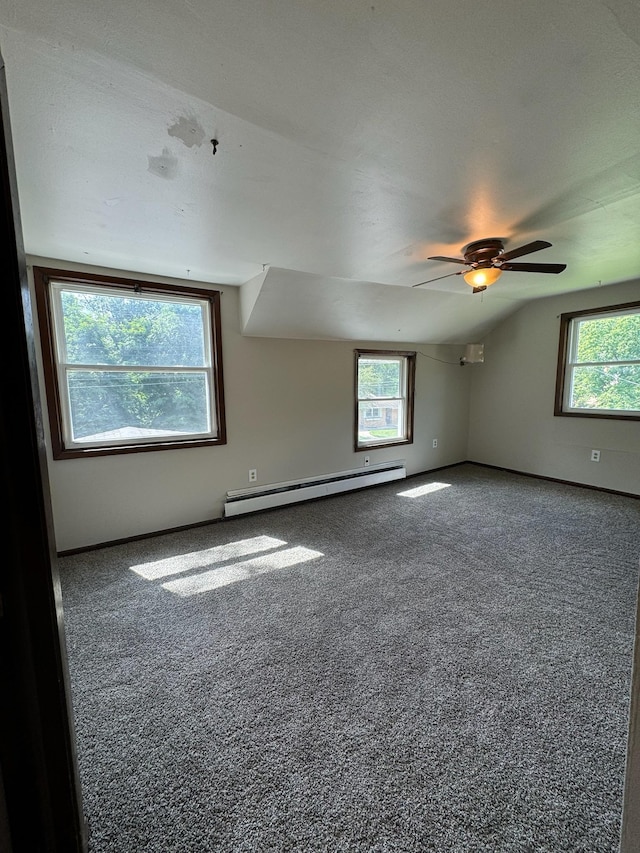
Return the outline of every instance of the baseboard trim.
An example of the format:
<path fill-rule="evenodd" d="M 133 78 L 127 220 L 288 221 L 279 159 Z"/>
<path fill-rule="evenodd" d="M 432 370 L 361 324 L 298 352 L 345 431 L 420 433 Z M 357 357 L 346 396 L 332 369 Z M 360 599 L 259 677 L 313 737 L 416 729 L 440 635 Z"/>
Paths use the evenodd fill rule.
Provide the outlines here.
<path fill-rule="evenodd" d="M 546 476 L 470 460 L 462 461 L 424 470 L 413 474 L 407 475 L 406 480 L 416 478 L 468 464 L 527 477 L 579 488 L 589 489 L 600 492 L 607 493 L 640 500 L 640 495 Z M 224 522 L 225 524 L 240 520 L 244 516 L 232 516 L 227 518 L 218 517 L 207 520 L 118 539 L 56 552 L 58 557 L 65 557 L 152 538 Z M 306 502 L 322 501 L 339 495 L 328 495 L 310 499 Z M 363 487 L 365 489 L 374 489 L 387 484 L 383 483 Z M 270 510 L 258 510 L 255 514 Z"/>
<path fill-rule="evenodd" d="M 610 489 L 603 487 L 566 480 L 505 467 L 493 465 L 472 460 L 467 460 L 466 464 L 471 464 L 495 470 L 541 480 L 557 483 L 563 485 L 592 490 L 596 491 L 640 500 L 640 494 L 632 493 L 619 490 Z"/>
<path fill-rule="evenodd" d="M 218 523 L 224 521 L 220 516 L 212 519 L 192 523 L 131 536 L 76 548 L 57 551 L 56 557 L 65 557 L 88 552 L 107 548 L 136 541 L 140 541 L 174 533 L 185 531 Z"/>

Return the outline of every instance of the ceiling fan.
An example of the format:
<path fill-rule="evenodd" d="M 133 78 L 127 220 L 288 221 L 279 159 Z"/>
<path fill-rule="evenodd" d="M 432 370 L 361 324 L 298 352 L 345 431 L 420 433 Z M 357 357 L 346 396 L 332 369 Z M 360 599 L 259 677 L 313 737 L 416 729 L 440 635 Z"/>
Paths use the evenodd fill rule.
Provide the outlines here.
<path fill-rule="evenodd" d="M 506 252 L 501 238 L 487 238 L 470 243 L 462 249 L 464 258 L 455 258 L 440 256 L 429 257 L 428 260 L 456 263 L 469 267 L 466 271 L 462 270 L 412 285 L 416 287 L 454 275 L 463 275 L 464 279 L 472 288 L 473 293 L 481 292 L 496 281 L 504 271 L 518 271 L 538 273 L 559 273 L 566 269 L 566 264 L 510 263 L 514 259 L 550 247 L 550 242 L 537 240 Z"/>

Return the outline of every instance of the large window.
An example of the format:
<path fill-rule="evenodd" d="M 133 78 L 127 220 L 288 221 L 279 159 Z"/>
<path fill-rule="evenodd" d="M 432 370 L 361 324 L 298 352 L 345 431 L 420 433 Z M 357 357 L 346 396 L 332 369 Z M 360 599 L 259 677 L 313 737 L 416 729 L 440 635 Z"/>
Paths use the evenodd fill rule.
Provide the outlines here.
<path fill-rule="evenodd" d="M 35 267 L 34 274 L 54 459 L 73 458 L 109 454 L 226 443 L 222 379 L 219 292 Z"/>
<path fill-rule="evenodd" d="M 356 373 L 355 450 L 361 450 L 374 447 L 413 442 L 413 405 L 415 366 L 415 352 L 356 350 Z"/>
<path fill-rule="evenodd" d="M 556 415 L 626 418 L 640 419 L 640 303 L 636 302 L 597 310 L 570 313 L 561 315 L 560 341 L 555 411 Z"/>

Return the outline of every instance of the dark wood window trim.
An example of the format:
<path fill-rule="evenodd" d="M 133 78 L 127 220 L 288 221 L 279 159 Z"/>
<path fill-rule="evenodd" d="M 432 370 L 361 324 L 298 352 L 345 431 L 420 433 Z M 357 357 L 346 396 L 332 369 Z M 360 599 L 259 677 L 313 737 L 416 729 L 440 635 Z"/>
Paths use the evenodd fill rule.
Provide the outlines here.
<path fill-rule="evenodd" d="M 612 314 L 636 309 L 640 311 L 640 301 L 633 302 L 560 314 L 560 330 L 554 411 L 554 416 L 585 418 L 611 419 L 622 421 L 630 421 L 640 420 L 640 415 L 609 412 L 587 411 L 564 411 L 564 403 L 566 366 L 570 337 L 569 333 L 572 319 L 600 314 Z"/>
<path fill-rule="evenodd" d="M 416 351 L 381 350 L 377 349 L 355 349 L 354 355 L 354 452 L 360 452 L 387 447 L 399 446 L 413 443 L 415 381 Z M 368 355 L 375 356 L 401 357 L 406 359 L 406 380 L 407 384 L 406 393 L 406 419 L 407 427 L 405 439 L 386 442 L 382 441 L 365 445 L 359 443 L 359 432 L 358 427 L 359 419 L 358 371 L 359 357 Z"/>
<path fill-rule="evenodd" d="M 220 307 L 220 292 L 208 289 L 138 280 L 83 272 L 74 272 L 61 269 L 34 267 L 33 273 L 42 355 L 44 379 L 49 417 L 53 459 L 90 458 L 98 456 L 222 445 L 227 443 L 223 378 Z M 105 286 L 117 289 L 147 293 L 192 297 L 208 301 L 211 308 L 212 357 L 214 378 L 214 405 L 217 423 L 217 436 L 209 438 L 162 440 L 156 442 L 134 443 L 113 446 L 78 448 L 65 447 L 59 384 L 58 386 L 53 319 L 49 285 L 52 281 L 84 285 Z"/>

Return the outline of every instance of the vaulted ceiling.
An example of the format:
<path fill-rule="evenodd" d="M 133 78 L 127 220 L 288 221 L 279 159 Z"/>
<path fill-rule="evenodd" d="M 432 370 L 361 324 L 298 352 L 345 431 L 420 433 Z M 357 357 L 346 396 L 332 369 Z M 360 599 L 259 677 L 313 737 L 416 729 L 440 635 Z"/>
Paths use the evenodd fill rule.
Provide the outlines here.
<path fill-rule="evenodd" d="M 476 340 L 526 300 L 640 277 L 640 7 L 637 0 L 484 0 L 182 0 L 100 0 L 0 0 L 0 50 L 5 62 L 25 250 L 32 255 L 149 274 L 241 286 L 243 332 L 250 335 L 392 341 L 457 342 Z M 459 256 L 469 242 L 488 237 L 502 237 L 507 250 L 540 238 L 553 246 L 522 260 L 568 264 L 561 275 L 507 272 L 483 294 L 473 294 L 456 265 L 426 260 L 433 255 Z"/>

